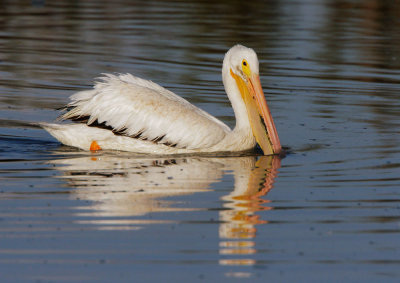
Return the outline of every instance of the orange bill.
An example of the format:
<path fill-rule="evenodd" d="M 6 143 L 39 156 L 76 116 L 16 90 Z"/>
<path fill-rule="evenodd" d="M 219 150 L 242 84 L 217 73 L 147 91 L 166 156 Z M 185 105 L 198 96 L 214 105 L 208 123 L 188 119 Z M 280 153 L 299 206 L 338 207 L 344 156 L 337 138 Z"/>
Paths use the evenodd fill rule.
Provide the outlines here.
<path fill-rule="evenodd" d="M 264 95 L 261 85 L 259 75 L 255 74 L 251 74 L 246 82 L 239 76 L 235 74 L 231 70 L 231 74 L 235 80 L 241 93 L 243 99 L 245 103 L 252 130 L 257 142 L 263 151 L 264 155 L 279 154 L 282 149 L 275 125 Z"/>

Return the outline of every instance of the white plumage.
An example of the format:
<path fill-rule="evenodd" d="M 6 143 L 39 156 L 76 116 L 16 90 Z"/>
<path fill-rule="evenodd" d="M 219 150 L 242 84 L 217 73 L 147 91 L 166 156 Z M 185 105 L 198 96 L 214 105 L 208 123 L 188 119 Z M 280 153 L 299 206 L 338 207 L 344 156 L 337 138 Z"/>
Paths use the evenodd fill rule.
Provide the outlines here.
<path fill-rule="evenodd" d="M 250 114 L 244 98 L 243 92 L 237 84 L 238 77 L 248 84 L 251 79 L 243 65 L 244 59 L 251 69 L 252 73 L 258 77 L 258 61 L 255 52 L 251 49 L 238 45 L 230 49 L 225 57 L 223 67 L 223 80 L 226 91 L 232 103 L 237 121 L 236 128 L 232 130 L 219 120 L 168 90 L 150 81 L 127 74 L 114 75 L 106 74 L 97 81 L 93 89 L 79 92 L 71 96 L 71 102 L 64 108 L 68 111 L 59 118 L 63 120 L 71 120 L 77 123 L 67 124 L 53 124 L 41 123 L 47 131 L 64 144 L 88 150 L 94 141 L 103 149 L 109 149 L 131 151 L 140 153 L 167 154 L 226 151 L 242 151 L 254 148 L 256 141 L 249 118 Z"/>
<path fill-rule="evenodd" d="M 152 141 L 156 140 L 160 144 L 166 143 L 175 144 L 177 148 L 194 149 L 198 148 L 211 147 L 223 138 L 230 130 L 226 125 L 207 113 L 191 104 L 182 98 L 154 83 L 126 74 L 117 76 L 108 74 L 95 85 L 94 90 L 79 92 L 71 97 L 72 101 L 69 105 L 75 108 L 63 115 L 62 119 L 90 116 L 87 125 L 96 122 L 113 128 L 117 132 L 131 137 L 140 135 L 139 139 Z M 195 133 L 190 129 L 196 129 Z"/>

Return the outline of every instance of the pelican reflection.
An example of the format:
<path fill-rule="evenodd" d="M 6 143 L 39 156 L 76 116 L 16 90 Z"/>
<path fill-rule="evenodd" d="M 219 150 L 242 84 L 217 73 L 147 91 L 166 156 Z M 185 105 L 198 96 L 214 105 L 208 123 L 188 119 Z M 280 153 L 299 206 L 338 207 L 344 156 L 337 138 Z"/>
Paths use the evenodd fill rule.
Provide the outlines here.
<path fill-rule="evenodd" d="M 101 218 L 142 216 L 154 212 L 183 211 L 195 210 L 188 208 L 173 207 L 176 203 L 165 198 L 209 191 L 210 184 L 218 181 L 223 175 L 223 160 L 206 158 L 177 158 L 173 159 L 133 158 L 127 157 L 120 154 L 103 154 L 99 155 L 88 155 L 72 158 L 56 160 L 52 161 L 62 173 L 61 177 L 73 188 L 71 197 L 89 201 L 90 207 L 79 207 L 79 216 L 93 216 L 97 219 L 86 222 L 101 225 L 104 230 L 104 225 L 110 225 L 110 229 L 122 228 L 118 224 L 123 224 L 125 230 L 129 224 L 151 224 L 145 220 L 135 220 L 129 217 L 117 224 L 117 220 L 106 220 Z"/>
<path fill-rule="evenodd" d="M 103 153 L 99 155 L 88 155 L 51 161 L 62 172 L 61 176 L 71 188 L 71 198 L 86 200 L 90 205 L 78 207 L 76 215 L 85 220 L 79 220 L 80 223 L 94 225 L 99 229 L 139 229 L 148 224 L 174 222 L 167 220 L 156 220 L 152 217 L 142 217 L 150 213 L 204 210 L 209 208 L 186 208 L 181 206 L 169 197 L 210 192 L 211 185 L 220 181 L 225 174 L 232 174 L 234 178 L 234 185 L 230 193 L 222 197 L 224 207 L 219 212 L 219 251 L 221 255 L 220 265 L 254 264 L 254 260 L 249 255 L 256 253 L 255 241 L 257 225 L 268 223 L 256 212 L 272 209 L 264 197 L 271 189 L 280 164 L 280 159 L 275 156 L 266 156 L 256 157 L 252 156 L 232 157 L 182 157 L 170 159 L 162 158 L 158 159 L 138 157 L 132 157 L 120 154 Z"/>

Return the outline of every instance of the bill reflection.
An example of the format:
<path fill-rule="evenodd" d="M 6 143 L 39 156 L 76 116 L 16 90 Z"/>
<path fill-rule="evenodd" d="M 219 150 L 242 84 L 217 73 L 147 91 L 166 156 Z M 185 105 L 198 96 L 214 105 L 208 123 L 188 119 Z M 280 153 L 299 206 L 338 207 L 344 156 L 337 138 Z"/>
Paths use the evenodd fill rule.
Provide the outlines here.
<path fill-rule="evenodd" d="M 273 209 L 268 205 L 269 201 L 263 198 L 272 188 L 280 165 L 280 159 L 275 156 L 262 156 L 256 162 L 254 159 L 252 164 L 246 168 L 242 168 L 242 172 L 235 172 L 235 177 L 234 190 L 229 194 L 221 198 L 225 201 L 224 207 L 228 209 L 220 211 L 220 219 L 223 223 L 219 226 L 219 235 L 221 239 L 220 246 L 220 254 L 225 255 L 224 259 L 219 260 L 221 265 L 252 265 L 256 263 L 251 257 L 251 255 L 257 253 L 255 240 L 257 231 L 257 225 L 269 223 L 261 218 L 256 212 Z"/>

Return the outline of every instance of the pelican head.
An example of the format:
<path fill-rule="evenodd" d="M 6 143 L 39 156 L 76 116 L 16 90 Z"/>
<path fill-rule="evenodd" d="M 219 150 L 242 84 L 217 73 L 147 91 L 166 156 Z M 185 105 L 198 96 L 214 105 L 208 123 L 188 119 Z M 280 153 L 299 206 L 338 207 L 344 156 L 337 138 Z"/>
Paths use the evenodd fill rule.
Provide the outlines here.
<path fill-rule="evenodd" d="M 226 91 L 230 99 L 235 112 L 237 123 L 236 127 L 251 127 L 252 132 L 258 144 L 259 144 L 265 155 L 274 154 L 279 154 L 281 151 L 281 145 L 274 123 L 261 86 L 259 75 L 259 62 L 256 54 L 253 49 L 245 47 L 241 45 L 236 45 L 226 53 L 223 64 L 223 80 Z"/>

